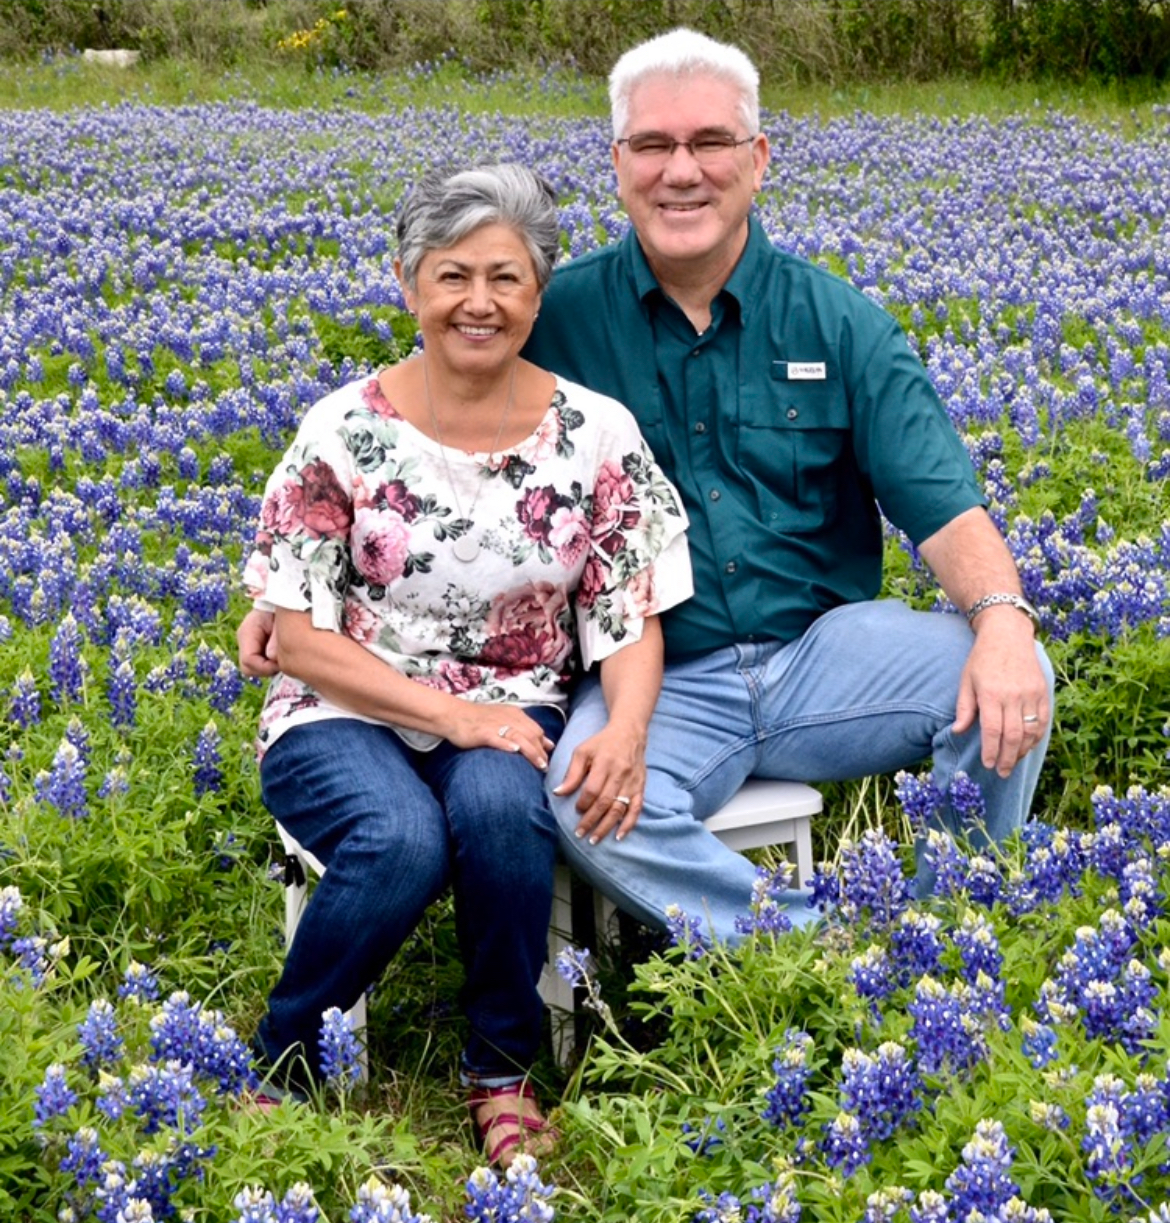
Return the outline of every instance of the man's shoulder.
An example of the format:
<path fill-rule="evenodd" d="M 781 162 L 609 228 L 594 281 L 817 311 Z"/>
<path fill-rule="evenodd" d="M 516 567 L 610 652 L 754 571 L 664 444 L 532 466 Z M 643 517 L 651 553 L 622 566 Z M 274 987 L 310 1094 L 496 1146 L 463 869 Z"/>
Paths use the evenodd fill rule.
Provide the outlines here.
<path fill-rule="evenodd" d="M 620 241 L 605 245 L 575 257 L 568 262 L 560 264 L 555 268 L 546 293 L 557 295 L 565 291 L 579 291 L 616 273 L 620 267 L 622 245 Z"/>
<path fill-rule="evenodd" d="M 802 292 L 810 298 L 830 302 L 837 308 L 851 307 L 864 313 L 872 313 L 889 318 L 888 312 L 858 287 L 832 270 L 784 248 L 768 243 L 764 262 L 765 274 L 769 279 L 783 281 L 790 292 Z"/>

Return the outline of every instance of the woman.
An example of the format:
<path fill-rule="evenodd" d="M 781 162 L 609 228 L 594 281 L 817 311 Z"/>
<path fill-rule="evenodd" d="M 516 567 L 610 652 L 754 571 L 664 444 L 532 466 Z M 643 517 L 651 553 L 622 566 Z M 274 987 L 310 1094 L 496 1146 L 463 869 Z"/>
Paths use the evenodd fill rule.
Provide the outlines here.
<path fill-rule="evenodd" d="M 279 822 L 328 867 L 309 904 L 257 1035 L 262 1056 L 274 1063 L 296 1048 L 314 1074 L 322 1011 L 350 1007 L 383 969 L 438 894 L 452 885 L 470 1034 L 460 1062 L 471 1110 L 489 1157 L 505 1167 L 528 1140 L 538 1147 L 550 1137 L 526 1077 L 538 1049 L 543 1009 L 537 990 L 549 922 L 556 833 L 543 793 L 543 771 L 561 729 L 574 659 L 599 663 L 611 721 L 589 745 L 590 779 L 620 810 L 644 789 L 642 749 L 661 677 L 661 638 L 656 614 L 691 592 L 681 499 L 656 467 L 625 408 L 520 359 L 560 244 L 550 186 L 521 166 L 505 165 L 428 176 L 413 189 L 399 217 L 397 275 L 423 338 L 422 354 L 331 393 L 312 408 L 268 485 L 248 580 L 254 596 L 275 609 L 280 671 L 270 684 L 259 733 L 263 801 Z"/>

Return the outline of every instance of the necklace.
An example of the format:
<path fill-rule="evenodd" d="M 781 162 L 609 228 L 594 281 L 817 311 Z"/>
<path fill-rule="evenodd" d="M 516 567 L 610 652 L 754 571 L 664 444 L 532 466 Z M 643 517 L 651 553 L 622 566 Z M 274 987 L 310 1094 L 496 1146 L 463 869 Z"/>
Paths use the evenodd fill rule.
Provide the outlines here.
<path fill-rule="evenodd" d="M 428 410 L 436 438 L 439 444 L 440 456 L 447 482 L 461 520 L 466 520 L 470 526 L 484 483 L 481 476 L 466 515 L 465 516 L 452 474 L 437 415 L 432 402 L 427 360 L 424 354 L 422 359 L 425 391 Z M 464 563 L 470 563 L 476 560 L 481 550 L 479 542 L 466 533 L 455 539 L 452 550 L 457 560 Z M 514 400 L 517 362 L 513 362 L 508 399 L 502 414 L 489 454 L 497 453 L 500 440 Z"/>

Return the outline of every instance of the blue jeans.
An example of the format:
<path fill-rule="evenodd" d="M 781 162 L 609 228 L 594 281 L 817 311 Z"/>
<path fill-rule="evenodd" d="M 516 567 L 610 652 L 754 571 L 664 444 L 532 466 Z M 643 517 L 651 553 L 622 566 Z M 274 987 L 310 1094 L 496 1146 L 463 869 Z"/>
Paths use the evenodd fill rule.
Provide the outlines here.
<path fill-rule="evenodd" d="M 350 719 L 334 719 L 291 728 L 266 753 L 261 768 L 262 797 L 271 814 L 327 868 L 312 894 L 257 1033 L 260 1053 L 272 1063 L 293 1049 L 319 1074 L 318 1042 L 322 1013 L 332 1005 L 347 1011 L 379 976 L 435 898 L 452 885 L 457 936 L 466 973 L 462 1002 L 471 1028 L 461 1065 L 466 1082 L 493 1087 L 521 1079 L 537 1054 L 542 1030 L 542 1003 L 537 987 L 546 953 L 556 847 L 556 830 L 544 796 L 544 776 L 521 756 L 493 749 L 462 750 L 444 742 L 428 753 L 411 750 L 391 729 Z M 555 742 L 565 726 L 559 710 L 540 708 L 526 710 Z"/>
<path fill-rule="evenodd" d="M 751 776 L 811 782 L 838 781 L 913 767 L 933 755 L 934 783 L 945 792 L 955 771 L 963 770 L 982 786 L 987 814 L 983 829 L 960 829 L 950 811 L 942 814 L 943 825 L 978 842 L 1000 842 L 1026 820 L 1048 742 L 1047 735 L 1005 780 L 981 764 L 979 725 L 962 735 L 952 733 L 960 676 L 974 637 L 961 616 L 913 611 L 893 599 L 842 606 L 822 616 L 795 642 L 738 645 L 667 666 L 661 695 L 651 723 L 647 753 L 648 777 L 644 808 L 635 827 L 620 844 L 611 833 L 595 846 L 575 837 L 577 795 L 551 799 L 568 864 L 619 906 L 648 925 L 663 928 L 665 908 L 672 903 L 705 921 L 704 929 L 721 939 L 736 941 L 735 917 L 747 913 L 755 871 L 748 859 L 722 845 L 703 825 Z M 549 765 L 550 787 L 564 776 L 573 748 L 605 725 L 606 707 L 598 682 L 589 676 L 575 695 L 569 724 Z M 797 926 L 817 919 L 805 893 L 793 890 L 787 898 L 789 916 Z M 919 853 L 919 889 L 931 884 Z M 1052 690 L 1052 670 L 1040 646 L 1036 647 Z"/>

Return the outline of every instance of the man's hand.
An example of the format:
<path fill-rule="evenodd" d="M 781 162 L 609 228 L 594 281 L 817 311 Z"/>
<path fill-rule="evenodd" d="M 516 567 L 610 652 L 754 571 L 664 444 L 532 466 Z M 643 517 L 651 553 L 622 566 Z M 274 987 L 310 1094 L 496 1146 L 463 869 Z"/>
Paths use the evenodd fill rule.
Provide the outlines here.
<path fill-rule="evenodd" d="M 957 734 L 969 730 L 978 717 L 982 740 L 981 763 L 1006 778 L 1018 762 L 1042 740 L 1048 729 L 1051 713 L 1046 680 L 1035 652 L 1034 635 L 1030 620 L 1013 606 L 993 606 L 979 613 L 973 626 L 976 637 L 962 675 L 953 729 Z"/>
<path fill-rule="evenodd" d="M 261 678 L 273 676 L 278 670 L 275 619 L 273 613 L 254 609 L 249 611 L 237 629 L 238 660 L 241 672 L 249 678 Z"/>

